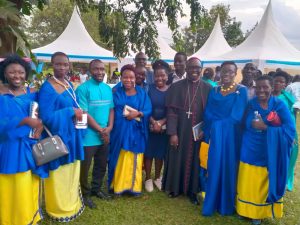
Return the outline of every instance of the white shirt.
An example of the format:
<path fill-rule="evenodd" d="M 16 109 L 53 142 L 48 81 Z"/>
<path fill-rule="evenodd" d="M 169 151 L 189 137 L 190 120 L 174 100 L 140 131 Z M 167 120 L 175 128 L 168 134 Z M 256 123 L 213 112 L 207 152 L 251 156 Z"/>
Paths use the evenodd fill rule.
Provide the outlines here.
<path fill-rule="evenodd" d="M 176 73 L 175 71 L 173 74 L 173 82 L 171 83 L 175 83 L 181 80 L 186 78 L 186 72 L 184 73 L 182 77 L 179 77 Z"/>
<path fill-rule="evenodd" d="M 79 74 L 80 80 L 81 85 L 83 83 L 87 80 L 88 76 L 87 74 Z"/>
<path fill-rule="evenodd" d="M 292 83 L 286 87 L 286 91 L 290 93 L 295 97 L 296 101 L 294 105 L 293 104 L 293 108 L 295 108 L 300 109 L 300 82 L 295 82 L 293 83 Z"/>

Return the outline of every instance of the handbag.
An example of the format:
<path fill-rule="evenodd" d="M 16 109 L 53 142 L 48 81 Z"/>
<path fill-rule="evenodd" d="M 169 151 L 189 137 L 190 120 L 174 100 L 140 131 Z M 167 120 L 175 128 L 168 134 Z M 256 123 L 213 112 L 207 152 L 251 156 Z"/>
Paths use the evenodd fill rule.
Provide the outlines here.
<path fill-rule="evenodd" d="M 33 145 L 32 149 L 32 153 L 35 161 L 38 166 L 45 164 L 49 162 L 65 155 L 69 154 L 69 152 L 66 146 L 58 135 L 53 136 L 49 130 L 44 126 L 45 131 L 48 133 L 49 137 L 46 138 L 39 141 L 35 144 Z"/>
<path fill-rule="evenodd" d="M 281 120 L 276 111 L 271 111 L 267 116 L 267 120 L 271 125 L 276 126 L 280 126 L 281 124 Z"/>

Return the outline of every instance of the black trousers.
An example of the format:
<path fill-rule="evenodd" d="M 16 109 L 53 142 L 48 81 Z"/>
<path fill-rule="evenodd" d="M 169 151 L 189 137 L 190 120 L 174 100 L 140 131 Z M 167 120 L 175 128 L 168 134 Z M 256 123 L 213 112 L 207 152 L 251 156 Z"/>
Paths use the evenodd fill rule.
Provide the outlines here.
<path fill-rule="evenodd" d="M 108 148 L 108 146 L 104 145 L 99 145 L 97 146 L 90 146 L 84 147 L 85 156 L 85 160 L 81 161 L 80 180 L 81 188 L 83 196 L 86 196 L 91 194 L 91 192 L 96 193 L 100 190 L 102 185 L 104 176 L 105 176 L 107 164 Z M 93 168 L 92 175 L 91 188 L 89 185 L 88 180 L 88 176 L 90 167 L 92 160 L 93 159 L 94 159 L 94 163 Z"/>

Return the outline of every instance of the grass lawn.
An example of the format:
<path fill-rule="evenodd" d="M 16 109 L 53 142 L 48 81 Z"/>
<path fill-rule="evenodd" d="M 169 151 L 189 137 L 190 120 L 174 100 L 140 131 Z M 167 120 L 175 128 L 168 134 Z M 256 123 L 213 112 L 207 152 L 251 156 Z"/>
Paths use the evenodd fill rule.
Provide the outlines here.
<path fill-rule="evenodd" d="M 196 206 L 191 204 L 188 199 L 184 197 L 180 197 L 173 199 L 168 198 L 165 193 L 156 190 L 151 193 L 144 192 L 141 197 L 123 197 L 115 198 L 111 201 L 98 200 L 97 198 L 93 197 L 94 202 L 97 204 L 97 209 L 93 210 L 86 208 L 81 216 L 74 221 L 69 223 L 71 225 L 201 225 L 242 225 L 251 224 L 249 220 L 242 220 L 235 216 L 222 217 L 216 214 L 212 217 L 205 217 L 201 216 L 201 210 L 202 206 Z M 268 219 L 263 221 L 263 225 L 300 225 L 300 173 L 297 171 L 295 187 L 293 192 L 287 192 L 287 193 L 284 199 L 284 217 L 279 220 Z M 45 219 L 38 225 L 55 225 L 62 224 L 52 221 L 45 215 Z M 299 161 L 297 170 L 299 172 Z"/>

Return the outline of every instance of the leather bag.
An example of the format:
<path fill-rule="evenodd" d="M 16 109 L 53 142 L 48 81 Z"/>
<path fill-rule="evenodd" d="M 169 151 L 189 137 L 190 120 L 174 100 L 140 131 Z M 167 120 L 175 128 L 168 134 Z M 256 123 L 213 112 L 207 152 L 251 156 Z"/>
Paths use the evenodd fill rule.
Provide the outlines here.
<path fill-rule="evenodd" d="M 58 135 L 53 136 L 49 130 L 44 126 L 44 128 L 48 134 L 50 136 L 46 138 L 39 141 L 35 144 L 33 146 L 32 151 L 34 159 L 37 165 L 39 166 L 47 163 L 63 156 L 69 154 L 69 152 L 66 146 Z"/>

